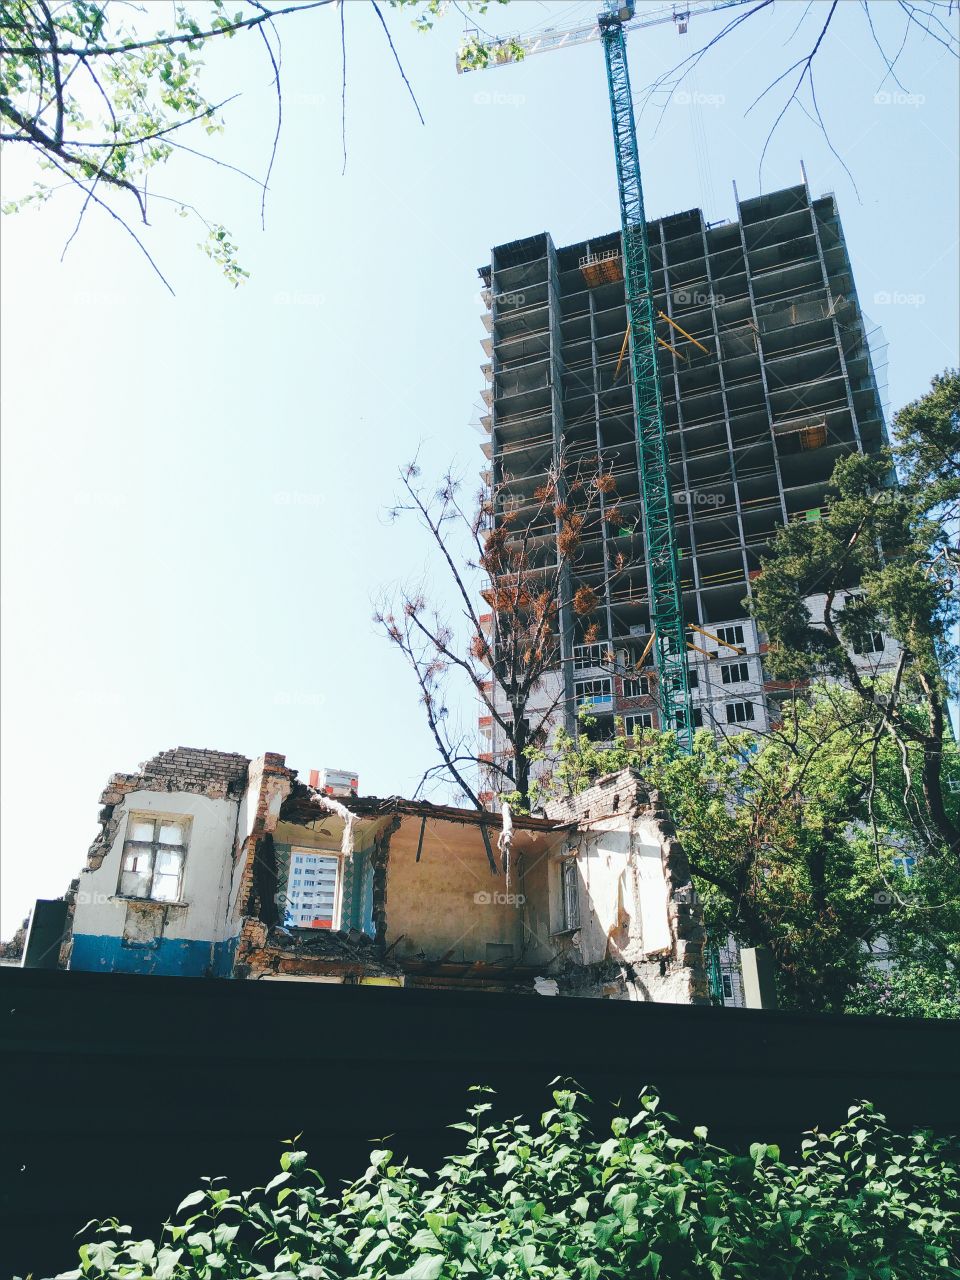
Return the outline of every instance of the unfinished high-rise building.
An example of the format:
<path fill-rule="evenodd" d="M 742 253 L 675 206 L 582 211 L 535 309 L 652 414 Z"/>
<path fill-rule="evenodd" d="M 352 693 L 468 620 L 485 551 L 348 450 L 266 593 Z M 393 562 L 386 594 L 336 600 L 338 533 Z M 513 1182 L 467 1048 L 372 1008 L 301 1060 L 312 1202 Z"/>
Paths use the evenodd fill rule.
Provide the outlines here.
<path fill-rule="evenodd" d="M 860 309 L 834 195 L 812 199 L 805 183 L 737 203 L 737 220 L 709 224 L 697 208 L 648 223 L 664 421 L 669 447 L 694 723 L 722 731 L 767 728 L 785 691 L 764 670 L 765 642 L 744 605 L 776 529 L 789 522 L 819 520 L 827 509 L 827 483 L 838 458 L 849 451 L 875 452 L 886 440 L 884 413 L 864 316 Z M 587 705 L 599 739 L 613 737 L 614 717 L 623 717 L 627 733 L 659 723 L 650 644 L 649 592 L 630 360 L 623 359 L 627 322 L 619 231 L 557 249 L 547 232 L 495 247 L 481 274 L 485 311 L 485 477 L 495 497 L 493 519 L 537 505 L 533 496 L 557 457 L 593 459 L 614 474 L 616 489 L 601 500 L 617 507 L 614 521 L 600 520 L 571 567 L 571 593 L 583 585 L 595 591 L 599 606 L 587 619 L 561 609 L 558 669 L 540 691 L 541 707 L 560 696 L 557 716 L 574 728 L 578 711 Z M 480 717 L 485 749 L 497 760 L 506 746 L 488 715 Z M 884 662 L 884 640 L 879 635 L 870 661 Z"/>

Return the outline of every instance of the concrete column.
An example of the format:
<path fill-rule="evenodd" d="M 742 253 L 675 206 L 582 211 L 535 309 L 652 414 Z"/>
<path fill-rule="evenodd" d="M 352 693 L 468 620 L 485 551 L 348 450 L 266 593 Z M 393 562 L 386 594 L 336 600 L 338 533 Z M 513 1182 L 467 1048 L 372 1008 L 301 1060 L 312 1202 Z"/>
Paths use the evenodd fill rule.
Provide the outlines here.
<path fill-rule="evenodd" d="M 746 1008 L 765 1009 L 776 1009 L 777 1005 L 773 958 L 770 952 L 765 948 L 741 948 L 740 955 Z"/>

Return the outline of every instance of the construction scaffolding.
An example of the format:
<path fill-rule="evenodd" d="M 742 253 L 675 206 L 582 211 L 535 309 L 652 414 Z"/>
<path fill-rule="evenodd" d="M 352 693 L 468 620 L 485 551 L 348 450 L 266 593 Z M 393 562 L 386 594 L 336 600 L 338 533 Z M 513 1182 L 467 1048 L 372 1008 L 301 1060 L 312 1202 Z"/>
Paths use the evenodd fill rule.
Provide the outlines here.
<path fill-rule="evenodd" d="M 697 208 L 646 224 L 658 342 L 655 359 L 669 458 L 669 481 L 684 620 L 744 649 L 745 681 L 721 679 L 720 667 L 735 655 L 692 636 L 710 655 L 687 648 L 694 724 L 764 728 L 771 710 L 758 636 L 744 606 L 774 533 L 788 521 L 820 519 L 827 508 L 827 483 L 838 457 L 852 451 L 876 452 L 887 437 L 873 359 L 833 195 L 812 199 L 805 184 L 739 202 L 736 221 L 710 225 Z M 654 680 L 643 697 L 603 663 L 575 666 L 590 621 L 599 621 L 600 637 L 626 673 L 647 648 L 654 625 L 649 592 L 651 558 L 644 532 L 644 488 L 637 445 L 634 375 L 624 356 L 624 339 L 633 320 L 626 302 L 621 233 L 612 233 L 558 249 L 546 233 L 496 247 L 481 274 L 488 303 L 487 470 L 500 504 L 529 504 L 560 450 L 567 459 L 594 458 L 613 473 L 616 491 L 602 496 L 603 516 L 616 507 L 616 525 L 604 520 L 572 569 L 571 592 L 589 586 L 600 601 L 594 618 L 561 617 L 560 633 L 567 724 L 575 728 L 579 680 L 610 677 L 610 700 L 596 709 L 602 737 L 614 715 L 647 716 L 658 726 L 663 695 Z"/>

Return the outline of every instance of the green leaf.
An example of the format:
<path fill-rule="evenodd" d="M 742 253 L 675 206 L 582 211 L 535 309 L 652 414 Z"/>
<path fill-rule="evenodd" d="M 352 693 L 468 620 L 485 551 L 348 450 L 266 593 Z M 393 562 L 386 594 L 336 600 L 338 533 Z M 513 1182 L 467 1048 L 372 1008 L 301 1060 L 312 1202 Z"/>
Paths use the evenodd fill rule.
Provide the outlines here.
<path fill-rule="evenodd" d="M 443 1255 L 422 1256 L 410 1269 L 391 1278 L 391 1280 L 436 1280 L 441 1275 L 444 1261 Z"/>
<path fill-rule="evenodd" d="M 192 1207 L 205 1201 L 207 1197 L 207 1193 L 201 1189 L 188 1194 L 178 1206 L 177 1213 L 181 1213 L 185 1209 Z"/>

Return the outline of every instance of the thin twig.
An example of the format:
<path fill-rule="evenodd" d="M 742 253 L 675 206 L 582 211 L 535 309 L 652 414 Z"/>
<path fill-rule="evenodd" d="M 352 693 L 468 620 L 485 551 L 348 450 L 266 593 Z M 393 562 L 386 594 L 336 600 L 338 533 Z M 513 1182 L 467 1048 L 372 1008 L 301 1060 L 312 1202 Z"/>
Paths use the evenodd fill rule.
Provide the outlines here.
<path fill-rule="evenodd" d="M 175 292 L 170 284 L 140 239 L 126 221 L 107 204 L 94 194 L 91 187 L 90 192 L 90 198 L 110 215 L 133 239 L 171 295 L 175 297 Z M 49 162 L 84 192 L 89 189 L 55 159 L 51 159 Z"/>
<path fill-rule="evenodd" d="M 372 4 L 386 36 L 397 67 L 416 109 L 421 124 L 425 126 L 425 121 L 416 98 L 393 43 L 389 30 L 379 6 L 376 0 L 372 0 Z"/>
<path fill-rule="evenodd" d="M 277 104 L 277 120 L 267 170 L 262 184 L 261 207 L 261 226 L 265 231 L 265 207 L 267 190 L 276 157 L 282 125 L 282 98 L 280 78 L 280 69 L 264 28 L 260 26 L 258 30 L 268 54 L 274 75 L 273 82 L 276 90 Z M 257 0 L 253 0 L 257 8 L 264 8 Z M 276 26 L 271 21 L 271 25 L 276 33 Z"/>

